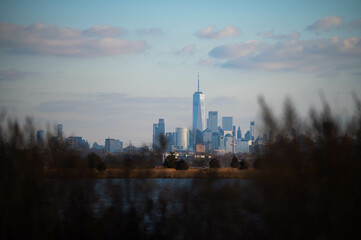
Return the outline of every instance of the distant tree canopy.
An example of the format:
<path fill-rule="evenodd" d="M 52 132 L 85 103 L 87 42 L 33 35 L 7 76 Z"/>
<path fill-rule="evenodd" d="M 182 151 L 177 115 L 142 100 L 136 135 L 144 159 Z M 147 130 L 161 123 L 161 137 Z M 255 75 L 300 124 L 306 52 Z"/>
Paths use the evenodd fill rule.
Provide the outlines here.
<path fill-rule="evenodd" d="M 98 154 L 94 153 L 90 153 L 87 157 L 88 165 L 89 168 L 97 168 L 101 161 L 102 161 L 100 156 Z"/>
<path fill-rule="evenodd" d="M 106 164 L 104 162 L 100 162 L 98 166 L 97 167 L 96 166 L 97 170 L 102 171 L 106 170 Z"/>
<path fill-rule="evenodd" d="M 176 170 L 188 170 L 189 168 L 189 167 L 187 163 L 184 159 L 180 159 L 182 160 L 177 161 L 176 166 Z"/>
<path fill-rule="evenodd" d="M 166 157 L 165 162 L 164 160 L 163 166 L 167 168 L 176 168 L 177 162 L 176 156 L 175 156 L 174 152 L 170 152 L 170 155 Z"/>
<path fill-rule="evenodd" d="M 156 147 L 156 152 L 161 153 L 163 153 L 167 147 L 168 144 L 167 139 L 164 135 L 161 134 L 157 137 L 158 141 L 158 145 Z"/>
<path fill-rule="evenodd" d="M 248 167 L 244 160 L 241 160 L 239 163 L 239 169 L 241 170 L 249 168 Z"/>
<path fill-rule="evenodd" d="M 198 167 L 204 167 L 205 163 L 205 159 L 199 158 L 196 157 L 193 162 L 193 166 Z"/>
<path fill-rule="evenodd" d="M 220 164 L 218 159 L 216 158 L 214 158 L 210 160 L 209 164 L 210 168 L 220 168 Z"/>
<path fill-rule="evenodd" d="M 106 170 L 106 164 L 104 163 L 99 155 L 95 153 L 91 153 L 87 156 L 88 166 L 90 168 L 95 168 L 99 170 L 99 171 L 103 171 Z"/>
<path fill-rule="evenodd" d="M 231 161 L 230 166 L 232 168 L 240 168 L 240 164 L 238 159 L 234 154 L 233 157 Z"/>

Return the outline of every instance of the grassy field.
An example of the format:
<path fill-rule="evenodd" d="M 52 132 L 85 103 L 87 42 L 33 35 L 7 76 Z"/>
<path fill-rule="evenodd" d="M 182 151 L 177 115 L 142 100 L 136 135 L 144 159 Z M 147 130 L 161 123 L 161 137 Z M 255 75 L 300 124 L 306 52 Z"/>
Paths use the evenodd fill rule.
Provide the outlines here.
<path fill-rule="evenodd" d="M 256 171 L 252 169 L 243 170 L 233 169 L 235 168 L 205 169 L 199 169 L 191 168 L 187 170 L 179 170 L 162 168 L 146 169 L 130 169 L 110 168 L 104 171 L 99 171 L 95 169 L 76 170 L 72 169 L 45 169 L 44 173 L 46 178 L 180 178 L 223 178 L 236 179 L 247 178 Z"/>

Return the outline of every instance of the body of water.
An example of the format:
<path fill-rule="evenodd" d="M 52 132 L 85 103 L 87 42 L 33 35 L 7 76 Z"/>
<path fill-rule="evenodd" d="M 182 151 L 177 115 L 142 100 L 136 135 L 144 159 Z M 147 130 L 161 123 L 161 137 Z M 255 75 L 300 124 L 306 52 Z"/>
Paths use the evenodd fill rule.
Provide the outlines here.
<path fill-rule="evenodd" d="M 180 239 L 197 236 L 201 238 L 220 239 L 245 236 L 252 239 L 267 236 L 268 232 L 268 227 L 258 208 L 260 195 L 253 186 L 251 180 L 239 179 L 115 179 L 67 180 L 60 179 L 56 180 L 48 180 L 49 188 L 49 205 L 57 209 L 58 216 L 63 220 L 80 218 L 84 215 L 100 221 L 106 225 L 116 226 L 124 231 L 130 231 L 129 223 L 134 231 L 139 231 L 144 238 L 159 236 L 174 238 L 180 237 Z"/>

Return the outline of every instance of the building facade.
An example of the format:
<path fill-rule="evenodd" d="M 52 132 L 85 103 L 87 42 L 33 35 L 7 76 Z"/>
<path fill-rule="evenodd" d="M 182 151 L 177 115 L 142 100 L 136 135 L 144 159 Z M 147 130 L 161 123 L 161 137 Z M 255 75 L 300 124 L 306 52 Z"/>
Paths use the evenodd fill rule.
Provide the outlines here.
<path fill-rule="evenodd" d="M 161 143 L 160 141 L 162 137 L 165 137 L 165 124 L 164 119 L 159 119 L 159 122 L 153 124 L 153 150 L 155 150 L 160 147 Z"/>
<path fill-rule="evenodd" d="M 255 123 L 256 122 L 252 121 L 250 123 L 250 140 L 254 140 L 255 139 L 254 135 L 255 137 Z"/>
<path fill-rule="evenodd" d="M 122 142 L 119 140 L 107 138 L 106 140 L 105 138 L 105 151 L 108 153 L 117 153 L 122 152 L 123 148 L 123 142 Z"/>
<path fill-rule="evenodd" d="M 188 149 L 189 145 L 189 135 L 188 137 L 189 130 L 186 128 L 177 128 L 176 131 L 176 144 L 180 150 L 184 150 L 184 151 Z"/>
<path fill-rule="evenodd" d="M 209 111 L 208 114 L 207 124 L 207 128 L 212 132 L 218 132 L 218 112 L 216 111 Z"/>
<path fill-rule="evenodd" d="M 45 131 L 43 130 L 38 130 L 37 133 L 37 147 L 40 149 L 44 149 L 45 147 Z"/>
<path fill-rule="evenodd" d="M 205 116 L 205 96 L 199 89 L 199 76 L 198 79 L 198 91 L 196 91 L 193 95 L 193 129 L 192 127 L 193 135 L 193 140 L 192 144 L 194 145 L 203 143 L 202 142 L 202 133 L 206 125 Z"/>
<path fill-rule="evenodd" d="M 57 127 L 57 136 L 59 140 L 62 140 L 63 136 L 63 130 L 62 132 L 63 128 L 63 125 L 62 124 L 58 124 Z"/>
<path fill-rule="evenodd" d="M 222 127 L 224 131 L 232 131 L 233 133 L 233 117 L 222 117 Z"/>

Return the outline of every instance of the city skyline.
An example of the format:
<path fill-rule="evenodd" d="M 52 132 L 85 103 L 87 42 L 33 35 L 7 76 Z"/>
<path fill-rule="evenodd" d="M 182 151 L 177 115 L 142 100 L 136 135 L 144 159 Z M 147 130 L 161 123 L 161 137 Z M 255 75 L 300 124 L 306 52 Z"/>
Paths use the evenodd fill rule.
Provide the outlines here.
<path fill-rule="evenodd" d="M 218 116 L 233 116 L 233 125 L 241 127 L 242 132 L 249 128 L 249 121 L 259 122 L 257 97 L 263 95 L 275 114 L 280 115 L 285 97 L 291 98 L 301 117 L 306 116 L 311 106 L 321 109 L 322 102 L 320 96 L 325 96 L 336 116 L 347 117 L 352 115 L 354 108 L 351 92 L 361 96 L 360 72 L 361 60 L 361 1 L 304 1 L 300 2 L 276 1 L 258 1 L 254 2 L 236 1 L 184 1 L 180 2 L 148 1 L 95 2 L 79 1 L 46 2 L 38 0 L 30 2 L 5 0 L 0 3 L 0 108 L 7 111 L 9 117 L 23 121 L 27 115 L 34 117 L 36 129 L 46 129 L 48 125 L 63 124 L 66 136 L 82 136 L 90 142 L 102 143 L 108 137 L 139 145 L 152 143 L 152 124 L 162 117 L 166 122 L 166 132 L 173 131 L 178 127 L 192 128 L 192 94 L 197 87 L 197 77 L 199 72 L 203 92 L 207 94 L 206 112 L 218 110 Z"/>

